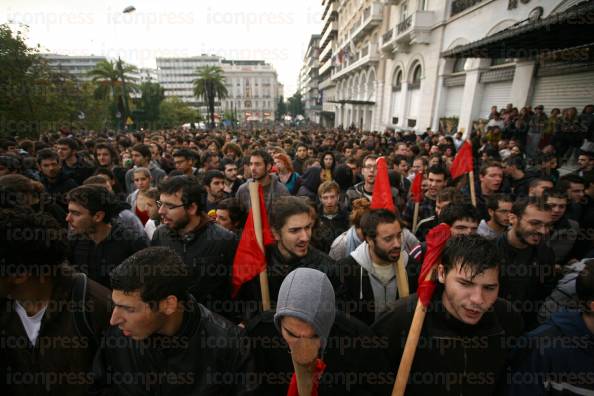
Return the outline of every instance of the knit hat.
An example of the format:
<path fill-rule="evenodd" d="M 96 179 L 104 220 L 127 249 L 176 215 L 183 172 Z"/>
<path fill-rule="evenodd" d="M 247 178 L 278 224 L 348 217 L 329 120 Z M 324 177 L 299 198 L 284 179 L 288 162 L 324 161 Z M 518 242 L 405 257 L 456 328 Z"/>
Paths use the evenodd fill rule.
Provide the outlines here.
<path fill-rule="evenodd" d="M 274 317 L 274 323 L 280 333 L 280 324 L 282 317 L 288 316 L 300 319 L 311 325 L 314 329 L 321 342 L 321 352 L 325 349 L 330 331 L 335 319 L 335 294 L 331 283 L 325 274 L 317 270 L 309 268 L 298 268 L 287 275 L 283 281 L 278 294 L 276 313 Z"/>

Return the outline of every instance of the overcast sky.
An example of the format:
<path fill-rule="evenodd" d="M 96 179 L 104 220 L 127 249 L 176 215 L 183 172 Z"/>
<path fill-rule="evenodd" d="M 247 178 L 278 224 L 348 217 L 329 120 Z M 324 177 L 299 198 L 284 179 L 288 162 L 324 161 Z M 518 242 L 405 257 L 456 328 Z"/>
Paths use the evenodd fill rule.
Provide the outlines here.
<path fill-rule="evenodd" d="M 272 64 L 278 72 L 279 79 L 285 86 L 285 97 L 292 95 L 297 87 L 298 74 L 310 36 L 321 31 L 321 0 L 140 0 L 0 0 L 0 23 L 13 21 L 12 28 L 17 27 L 17 23 L 23 23 L 29 26 L 27 34 L 30 46 L 40 44 L 44 52 L 49 52 L 72 55 L 101 55 L 113 58 L 120 56 L 125 61 L 141 67 L 156 67 L 155 58 L 159 56 L 195 56 L 204 53 L 220 55 L 228 59 L 262 59 Z M 121 10 L 132 4 L 137 11 L 124 15 Z"/>

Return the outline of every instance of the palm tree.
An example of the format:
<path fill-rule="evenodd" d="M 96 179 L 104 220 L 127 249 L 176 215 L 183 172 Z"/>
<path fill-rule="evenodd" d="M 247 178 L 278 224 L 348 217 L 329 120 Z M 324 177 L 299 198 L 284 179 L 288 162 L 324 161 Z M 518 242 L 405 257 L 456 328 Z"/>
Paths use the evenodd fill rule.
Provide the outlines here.
<path fill-rule="evenodd" d="M 194 87 L 194 95 L 198 98 L 202 97 L 207 105 L 210 116 L 211 126 L 213 129 L 215 125 L 215 101 L 217 97 L 220 100 L 225 99 L 228 95 L 227 89 L 224 83 L 225 81 L 222 68 L 218 66 L 204 66 L 196 70 L 197 78 L 193 81 Z"/>
<path fill-rule="evenodd" d="M 107 96 L 106 90 L 109 86 L 112 100 L 116 100 L 117 96 L 116 91 L 116 87 L 121 86 L 120 94 L 124 105 L 124 109 L 118 109 L 122 114 L 122 121 L 124 124 L 128 114 L 127 103 L 128 96 L 131 91 L 138 91 L 138 87 L 134 82 L 136 79 L 129 74 L 137 72 L 137 67 L 118 60 L 117 62 L 111 61 L 101 61 L 96 64 L 94 68 L 87 73 L 91 76 L 94 83 L 99 83 L 96 93 L 103 97 Z"/>

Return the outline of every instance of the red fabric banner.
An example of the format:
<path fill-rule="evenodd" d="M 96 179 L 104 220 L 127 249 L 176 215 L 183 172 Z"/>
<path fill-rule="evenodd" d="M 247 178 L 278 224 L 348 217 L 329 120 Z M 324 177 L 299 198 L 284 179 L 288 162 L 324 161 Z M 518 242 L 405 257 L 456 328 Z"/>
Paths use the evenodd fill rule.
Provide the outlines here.
<path fill-rule="evenodd" d="M 385 158 L 381 157 L 377 159 L 376 165 L 377 169 L 370 207 L 373 209 L 386 209 L 396 214 L 396 209 L 394 204 L 392 192 L 388 174 L 388 170 Z"/>

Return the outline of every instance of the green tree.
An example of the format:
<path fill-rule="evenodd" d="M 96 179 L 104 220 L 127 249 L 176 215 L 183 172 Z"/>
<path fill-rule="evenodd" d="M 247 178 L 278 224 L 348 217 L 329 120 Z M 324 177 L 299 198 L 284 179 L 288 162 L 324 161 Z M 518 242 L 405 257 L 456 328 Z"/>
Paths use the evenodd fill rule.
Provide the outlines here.
<path fill-rule="evenodd" d="M 304 104 L 302 99 L 302 95 L 298 92 L 296 92 L 293 96 L 288 99 L 288 105 L 287 107 L 290 114 L 294 117 L 298 115 L 303 115 L 305 111 Z"/>
<path fill-rule="evenodd" d="M 281 96 L 277 105 L 277 109 L 275 118 L 276 118 L 277 122 L 279 120 L 282 120 L 282 118 L 287 112 L 287 106 L 284 100 L 283 96 Z"/>
<path fill-rule="evenodd" d="M 189 106 L 177 97 L 173 96 L 174 97 L 168 97 L 161 102 L 159 111 L 160 113 L 159 121 L 163 128 L 175 128 L 187 123 L 196 122 L 201 120 L 199 111 Z"/>
<path fill-rule="evenodd" d="M 197 77 L 193 82 L 194 86 L 194 94 L 198 99 L 202 98 L 204 102 L 207 106 L 212 128 L 215 126 L 215 102 L 217 98 L 220 100 L 227 98 L 228 92 L 225 83 L 225 79 L 223 75 L 223 70 L 218 66 L 206 66 L 197 69 L 196 73 Z"/>
<path fill-rule="evenodd" d="M 164 91 L 160 84 L 153 82 L 145 82 L 140 85 L 141 97 L 138 102 L 137 114 L 141 114 L 141 119 L 135 119 L 137 124 L 148 123 L 154 123 L 158 121 L 160 117 L 160 107 L 162 102 L 165 98 Z"/>

